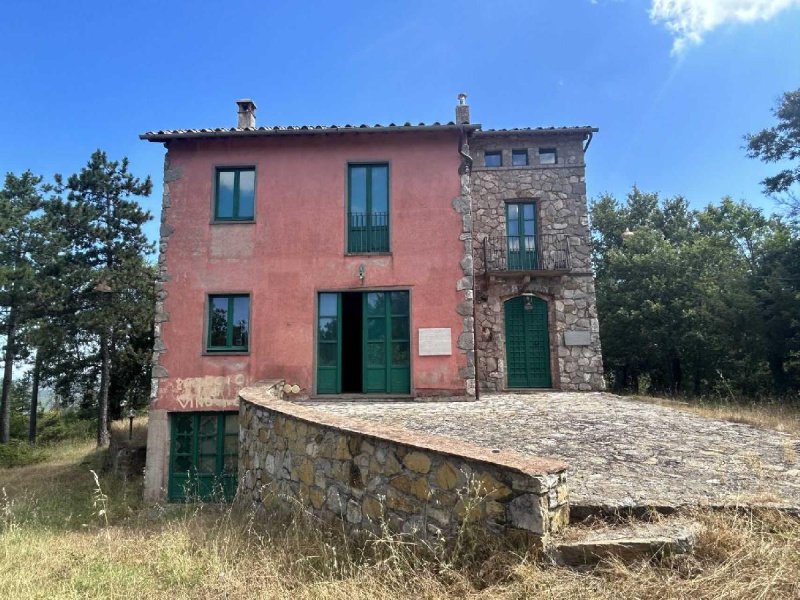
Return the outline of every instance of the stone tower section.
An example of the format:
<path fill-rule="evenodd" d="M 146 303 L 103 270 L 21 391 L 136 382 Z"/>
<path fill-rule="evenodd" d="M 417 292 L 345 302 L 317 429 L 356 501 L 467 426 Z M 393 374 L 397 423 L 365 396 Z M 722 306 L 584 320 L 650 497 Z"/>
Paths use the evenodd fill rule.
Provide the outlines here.
<path fill-rule="evenodd" d="M 475 357 L 479 390 L 488 391 L 546 388 L 574 391 L 600 390 L 604 388 L 603 370 L 593 273 L 591 265 L 591 244 L 587 205 L 584 155 L 595 129 L 588 127 L 476 131 L 468 137 L 471 158 L 470 187 L 475 287 Z"/>

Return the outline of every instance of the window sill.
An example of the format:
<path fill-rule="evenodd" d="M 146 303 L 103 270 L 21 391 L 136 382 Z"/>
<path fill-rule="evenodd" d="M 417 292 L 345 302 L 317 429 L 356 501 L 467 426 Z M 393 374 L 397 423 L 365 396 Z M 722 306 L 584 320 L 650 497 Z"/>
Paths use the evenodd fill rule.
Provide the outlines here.
<path fill-rule="evenodd" d="M 210 225 L 250 225 L 256 223 L 256 219 L 246 220 L 236 220 L 230 219 L 232 220 L 214 220 L 210 221 Z"/>
<path fill-rule="evenodd" d="M 374 256 L 378 257 L 383 256 L 392 256 L 392 252 L 391 251 L 387 252 L 347 252 L 343 255 L 347 257 L 353 256 L 355 257 L 362 256 Z"/>
<path fill-rule="evenodd" d="M 246 356 L 250 354 L 250 350 L 242 351 L 232 350 L 228 351 L 224 350 L 218 351 L 210 351 L 206 350 L 201 353 L 201 356 Z"/>

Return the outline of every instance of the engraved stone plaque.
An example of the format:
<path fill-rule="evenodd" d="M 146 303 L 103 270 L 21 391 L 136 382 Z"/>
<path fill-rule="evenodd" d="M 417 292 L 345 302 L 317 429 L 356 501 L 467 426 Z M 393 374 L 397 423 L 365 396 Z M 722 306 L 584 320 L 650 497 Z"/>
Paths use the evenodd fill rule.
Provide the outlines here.
<path fill-rule="evenodd" d="M 587 330 L 579 330 L 577 331 L 568 331 L 564 333 L 564 342 L 565 346 L 587 346 L 591 344 L 590 332 Z"/>
<path fill-rule="evenodd" d="M 418 337 L 419 353 L 420 356 L 439 356 L 452 354 L 452 336 L 450 328 L 420 328 Z"/>

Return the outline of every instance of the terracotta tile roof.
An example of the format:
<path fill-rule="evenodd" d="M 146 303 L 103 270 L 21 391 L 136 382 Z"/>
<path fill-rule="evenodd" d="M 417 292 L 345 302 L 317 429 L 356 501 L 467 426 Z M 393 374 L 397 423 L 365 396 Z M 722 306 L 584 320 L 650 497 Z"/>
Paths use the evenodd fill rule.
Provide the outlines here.
<path fill-rule="evenodd" d="M 266 126 L 251 128 L 212 128 L 161 130 L 146 132 L 140 135 L 140 139 L 157 142 L 161 142 L 176 139 L 226 137 L 240 137 L 319 134 L 366 133 L 423 131 L 455 131 L 461 128 L 482 135 L 515 135 L 536 133 L 575 134 L 587 134 L 596 132 L 599 130 L 590 126 L 554 127 L 536 127 L 501 129 L 482 129 L 480 124 L 457 125 L 453 122 L 442 123 L 438 122 L 414 124 L 408 122 L 401 124 L 392 123 L 368 125 L 368 124 L 276 126 Z"/>
<path fill-rule="evenodd" d="M 164 141 L 172 139 L 218 137 L 236 137 L 286 135 L 319 134 L 333 134 L 359 132 L 360 133 L 414 131 L 443 131 L 448 130 L 457 131 L 460 127 L 453 122 L 444 123 L 436 122 L 429 124 L 422 123 L 414 124 L 407 122 L 402 124 L 391 123 L 387 125 L 379 124 L 372 125 L 364 124 L 355 125 L 351 124 L 335 125 L 266 126 L 251 128 L 218 128 L 184 129 L 149 131 L 140 135 L 140 139 L 151 141 Z M 480 128 L 480 125 L 465 125 L 461 127 L 471 131 Z"/>
<path fill-rule="evenodd" d="M 517 134 L 540 133 L 594 133 L 600 130 L 587 124 L 583 126 L 541 127 L 507 128 L 509 129 L 480 129 L 479 135 L 512 135 Z"/>

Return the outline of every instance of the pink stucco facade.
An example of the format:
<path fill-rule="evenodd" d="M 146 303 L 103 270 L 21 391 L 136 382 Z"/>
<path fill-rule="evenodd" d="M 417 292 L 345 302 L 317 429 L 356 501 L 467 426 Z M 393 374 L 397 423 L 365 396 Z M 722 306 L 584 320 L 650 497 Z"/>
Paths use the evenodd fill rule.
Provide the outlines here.
<path fill-rule="evenodd" d="M 163 305 L 165 317 L 158 326 L 163 370 L 152 409 L 171 411 L 217 410 L 236 407 L 238 389 L 259 379 L 284 378 L 307 394 L 315 394 L 316 331 L 316 299 L 319 291 L 408 289 L 410 293 L 411 395 L 463 395 L 466 357 L 455 345 L 464 323 L 456 308 L 463 295 L 456 284 L 463 275 L 460 263 L 463 256 L 462 221 L 451 202 L 460 195 L 458 131 L 446 131 L 172 140 L 168 143 L 169 205 L 165 210 L 162 266 L 166 271 Z M 389 164 L 389 197 L 392 251 L 387 255 L 346 255 L 347 165 L 354 162 L 384 162 Z M 235 355 L 210 354 L 205 351 L 206 303 L 209 294 L 248 293 L 251 299 L 249 352 Z M 251 223 L 213 223 L 215 167 L 255 166 L 255 221 Z M 443 356 L 420 356 L 417 348 L 419 328 L 449 328 L 452 333 L 452 354 Z M 358 275 L 361 264 L 364 268 L 363 282 Z"/>

